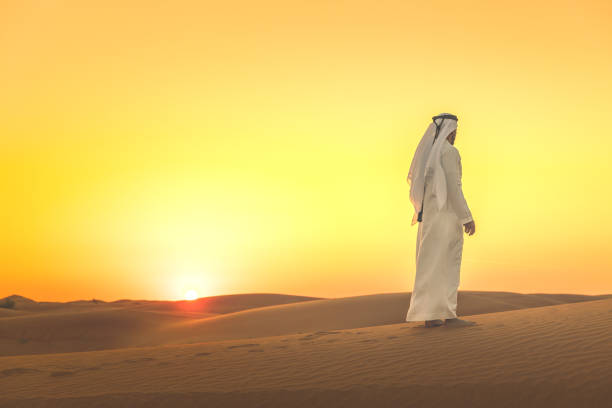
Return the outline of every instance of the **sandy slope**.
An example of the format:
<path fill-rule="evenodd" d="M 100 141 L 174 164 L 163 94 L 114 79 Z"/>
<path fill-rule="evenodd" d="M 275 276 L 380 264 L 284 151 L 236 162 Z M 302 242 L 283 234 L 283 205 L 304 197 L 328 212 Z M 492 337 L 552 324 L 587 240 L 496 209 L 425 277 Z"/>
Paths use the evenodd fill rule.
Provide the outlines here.
<path fill-rule="evenodd" d="M 383 294 L 320 300 L 245 310 L 240 312 L 204 319 L 187 320 L 169 325 L 161 333 L 160 344 L 183 343 L 203 341 L 222 340 L 279 335 L 321 330 L 345 329 L 374 326 L 404 322 L 406 313 L 410 302 L 410 293 L 389 293 Z M 600 299 L 605 297 L 577 295 L 529 295 L 506 292 L 486 292 L 460 291 L 458 298 L 458 314 L 464 316 L 590 300 Z"/>
<path fill-rule="evenodd" d="M 15 303 L 15 309 L 0 309 L 0 355 L 84 351 L 161 344 L 162 337 L 160 332 L 176 323 L 211 317 L 257 307 L 315 300 L 320 298 L 264 293 L 253 294 L 226 295 L 203 298 L 191 302 L 181 301 L 168 301 L 124 300 L 113 302 L 92 301 L 58 302 L 38 302 L 19 296 L 9 296 Z"/>
<path fill-rule="evenodd" d="M 174 314 L 124 309 L 119 307 L 113 308 L 105 308 L 98 310 L 68 310 L 63 312 L 26 314 L 17 317 L 0 319 L 0 355 L 85 351 L 127 347 L 138 345 L 148 339 L 157 338 L 159 327 L 182 321 L 189 321 L 193 318 L 179 313 Z M 206 313 L 199 315 L 206 318 Z"/>
<path fill-rule="evenodd" d="M 11 317 L 0 315 L 0 355 L 10 355 L 82 351 L 175 344 L 292 334 L 310 331 L 344 329 L 383 325 L 403 322 L 410 300 L 410 293 L 392 293 L 342 298 L 314 300 L 295 296 L 267 294 L 232 295 L 201 299 L 193 302 L 122 301 L 106 303 L 102 302 L 37 303 L 30 300 L 19 300 L 15 313 L 28 311 Z M 596 299 L 597 297 L 577 295 L 528 295 L 504 292 L 470 292 L 460 291 L 458 302 L 458 314 L 470 315 Z"/>
<path fill-rule="evenodd" d="M 322 298 L 268 293 L 248 293 L 246 294 L 222 295 L 205 297 L 190 301 L 167 301 L 135 300 L 125 299 L 109 302 L 94 299 L 90 300 L 82 300 L 67 302 L 39 302 L 17 295 L 13 295 L 0 299 L 0 305 L 6 299 L 12 300 L 15 304 L 14 309 L 7 309 L 17 311 L 40 312 L 75 310 L 97 310 L 107 307 L 115 308 L 119 307 L 126 308 L 144 310 L 174 312 L 189 312 L 211 314 L 221 314 L 234 312 L 251 308 L 320 299 Z M 0 311 L 7 310 L 0 307 Z"/>
<path fill-rule="evenodd" d="M 425 329 L 419 323 L 400 323 L 357 329 L 325 331 L 251 339 L 133 349 L 110 350 L 79 353 L 0 357 L 0 406 L 34 406 L 66 407 L 75 406 L 151 407 L 174 406 L 324 407 L 333 406 L 369 407 L 430 407 L 446 405 L 456 407 L 603 407 L 612 397 L 612 299 L 600 300 L 477 315 L 468 319 L 478 324 L 470 327 Z"/>

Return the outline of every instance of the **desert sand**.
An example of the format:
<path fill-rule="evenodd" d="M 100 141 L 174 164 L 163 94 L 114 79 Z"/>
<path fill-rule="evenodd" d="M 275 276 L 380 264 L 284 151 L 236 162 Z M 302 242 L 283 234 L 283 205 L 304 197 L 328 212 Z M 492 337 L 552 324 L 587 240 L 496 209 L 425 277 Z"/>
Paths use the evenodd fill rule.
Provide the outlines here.
<path fill-rule="evenodd" d="M 445 404 L 456 407 L 603 407 L 612 400 L 612 296 L 521 294 L 502 292 L 459 292 L 459 315 L 475 324 L 471 326 L 424 328 L 422 323 L 403 321 L 409 303 L 410 293 L 395 293 L 332 299 L 322 299 L 270 294 L 237 295 L 202 299 L 191 302 L 153 302 L 147 301 L 40 303 L 15 296 L 15 310 L 0 309 L 0 407 L 71 407 L 75 406 L 116 407 L 208 406 L 289 407 L 337 406 L 436 407 Z"/>

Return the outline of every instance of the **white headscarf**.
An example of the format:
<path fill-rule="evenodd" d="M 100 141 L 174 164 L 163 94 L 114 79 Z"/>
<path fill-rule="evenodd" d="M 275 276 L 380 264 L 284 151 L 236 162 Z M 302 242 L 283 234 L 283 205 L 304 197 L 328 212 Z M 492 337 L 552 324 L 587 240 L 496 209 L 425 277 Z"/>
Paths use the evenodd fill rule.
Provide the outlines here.
<path fill-rule="evenodd" d="M 423 202 L 425 177 L 426 174 L 433 173 L 433 182 L 431 187 L 435 193 L 438 209 L 441 210 L 446 203 L 447 195 L 447 186 L 444 172 L 441 166 L 441 151 L 444 143 L 447 143 L 447 138 L 449 134 L 457 128 L 457 121 L 452 119 L 442 119 L 438 118 L 435 122 L 431 122 L 418 145 L 411 163 L 408 175 L 407 180 L 410 185 L 410 198 L 415 210 L 411 225 L 414 225 L 417 221 L 418 213 L 421 211 Z M 434 138 L 436 131 L 436 123 L 441 126 L 434 143 Z"/>

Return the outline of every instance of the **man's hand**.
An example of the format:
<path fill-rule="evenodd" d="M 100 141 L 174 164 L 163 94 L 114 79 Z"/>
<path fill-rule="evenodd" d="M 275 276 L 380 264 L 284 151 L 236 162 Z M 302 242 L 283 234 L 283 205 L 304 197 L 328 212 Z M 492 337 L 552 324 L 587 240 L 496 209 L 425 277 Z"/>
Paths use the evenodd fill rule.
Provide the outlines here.
<path fill-rule="evenodd" d="M 475 233 L 475 225 L 474 221 L 467 222 L 469 223 L 464 224 L 464 228 L 465 232 L 466 233 L 471 236 L 472 235 Z"/>

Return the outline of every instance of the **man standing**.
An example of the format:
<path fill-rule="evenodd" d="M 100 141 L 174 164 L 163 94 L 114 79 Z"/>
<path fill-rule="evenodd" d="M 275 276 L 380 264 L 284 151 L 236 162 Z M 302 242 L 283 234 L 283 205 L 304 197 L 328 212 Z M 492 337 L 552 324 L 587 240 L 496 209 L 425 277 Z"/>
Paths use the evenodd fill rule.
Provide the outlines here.
<path fill-rule="evenodd" d="M 445 324 L 460 324 L 465 322 L 457 318 L 456 311 L 460 268 L 463 246 L 463 227 L 470 236 L 475 233 L 475 224 L 462 192 L 461 183 L 462 170 L 459 152 L 454 146 L 458 119 L 455 115 L 445 114 L 435 116 L 418 145 L 409 170 L 410 198 L 415 210 L 412 225 L 419 221 L 416 246 L 416 277 L 406 321 L 425 321 L 425 327 L 433 327 Z"/>

